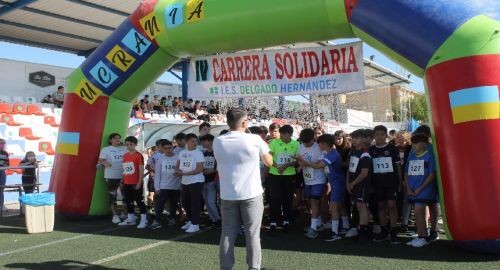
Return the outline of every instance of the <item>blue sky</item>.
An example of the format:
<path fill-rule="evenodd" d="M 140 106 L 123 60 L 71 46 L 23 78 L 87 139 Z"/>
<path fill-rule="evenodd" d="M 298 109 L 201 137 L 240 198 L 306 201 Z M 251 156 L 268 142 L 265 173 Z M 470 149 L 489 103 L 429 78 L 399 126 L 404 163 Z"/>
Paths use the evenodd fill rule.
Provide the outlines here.
<path fill-rule="evenodd" d="M 84 58 L 72 54 L 60 52 L 14 44 L 2 42 L 0 42 L 0 58 L 4 58 L 45 64 L 75 68 L 79 66 L 84 60 Z M 367 45 L 364 45 L 364 57 L 368 59 L 371 55 L 375 55 L 375 62 L 382 66 L 394 71 L 399 72 L 401 71 L 401 67 L 374 49 Z M 500 0 L 470 0 L 480 7 L 488 15 L 500 21 Z M 424 88 L 422 80 L 416 76 L 412 75 L 411 79 L 414 83 L 410 87 L 419 91 L 424 91 Z M 176 83 L 180 83 L 179 80 L 170 74 L 166 73 L 159 78 L 160 81 L 164 81 Z"/>

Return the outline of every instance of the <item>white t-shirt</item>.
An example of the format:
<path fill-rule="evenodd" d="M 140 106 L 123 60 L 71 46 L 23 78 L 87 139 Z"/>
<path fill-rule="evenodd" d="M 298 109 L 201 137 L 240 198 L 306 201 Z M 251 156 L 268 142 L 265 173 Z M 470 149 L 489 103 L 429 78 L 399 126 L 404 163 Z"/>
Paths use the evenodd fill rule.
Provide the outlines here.
<path fill-rule="evenodd" d="M 177 161 L 179 156 L 174 155 L 169 157 L 163 154 L 158 156 L 155 164 L 155 171 L 154 184 L 155 190 L 165 189 L 174 190 L 181 190 L 181 178 L 174 175 Z"/>
<path fill-rule="evenodd" d="M 315 143 L 310 147 L 305 147 L 302 143 L 299 147 L 299 155 L 307 161 L 311 163 L 316 163 L 324 159 L 324 154 L 317 143 Z M 304 181 L 306 185 L 311 185 L 322 184 L 326 183 L 326 178 L 324 172 L 324 170 L 320 169 L 315 169 L 311 167 L 303 167 L 302 172 L 304 177 Z"/>
<path fill-rule="evenodd" d="M 121 179 L 123 172 L 123 156 L 126 152 L 126 148 L 121 146 L 116 147 L 114 146 L 107 146 L 102 149 L 99 156 L 99 159 L 103 159 L 110 163 L 112 166 L 108 168 L 105 168 L 104 173 L 104 178 L 109 179 Z"/>
<path fill-rule="evenodd" d="M 261 137 L 257 135 L 244 133 L 235 131 L 230 132 L 214 139 L 213 147 L 214 155 L 216 159 L 219 176 L 220 186 L 221 198 L 225 200 L 247 200 L 262 195 L 263 191 L 260 174 L 260 158 L 265 154 L 270 152 L 268 145 L 263 141 Z"/>
<path fill-rule="evenodd" d="M 190 151 L 186 149 L 186 150 L 181 151 L 178 157 L 180 164 L 179 168 L 181 172 L 190 172 L 196 169 L 196 164 L 205 162 L 204 156 L 202 152 L 198 150 L 194 150 Z M 201 173 L 194 175 L 190 175 L 182 176 L 182 184 L 187 185 L 200 182 L 202 183 L 205 181 L 204 176 L 202 171 Z"/>

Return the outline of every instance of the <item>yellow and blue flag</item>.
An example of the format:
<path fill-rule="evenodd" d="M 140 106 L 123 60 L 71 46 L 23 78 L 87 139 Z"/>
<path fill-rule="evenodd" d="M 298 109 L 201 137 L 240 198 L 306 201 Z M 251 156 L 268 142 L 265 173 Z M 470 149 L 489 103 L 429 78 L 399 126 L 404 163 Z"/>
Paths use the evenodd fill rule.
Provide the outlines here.
<path fill-rule="evenodd" d="M 78 155 L 78 149 L 79 145 L 80 133 L 76 132 L 60 132 L 59 134 L 57 143 L 56 148 L 56 153 L 70 155 Z"/>
<path fill-rule="evenodd" d="M 480 87 L 468 88 L 449 93 L 450 102 L 451 106 L 454 124 L 456 124 L 473 121 L 488 120 L 500 119 L 500 101 L 499 86 L 482 86 Z"/>

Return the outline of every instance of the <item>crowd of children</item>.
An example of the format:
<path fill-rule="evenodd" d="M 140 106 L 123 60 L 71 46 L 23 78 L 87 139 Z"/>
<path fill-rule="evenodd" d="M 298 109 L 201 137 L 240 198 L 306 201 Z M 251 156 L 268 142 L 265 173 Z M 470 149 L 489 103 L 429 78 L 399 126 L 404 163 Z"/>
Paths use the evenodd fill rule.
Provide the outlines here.
<path fill-rule="evenodd" d="M 273 159 L 273 166 L 267 169 L 262 165 L 261 172 L 265 202 L 268 206 L 268 232 L 272 235 L 289 231 L 293 222 L 297 220 L 298 209 L 302 208 L 310 217 L 304 237 L 317 238 L 324 229 L 331 229 L 325 241 L 335 241 L 343 238 L 357 237 L 361 241 L 401 243 L 399 234 L 408 232 L 409 217 L 413 208 L 417 237 L 406 244 L 415 247 L 420 247 L 438 239 L 437 224 L 439 213 L 435 166 L 429 128 L 423 125 L 412 135 L 406 131 L 390 132 L 383 125 L 370 129 L 359 129 L 348 135 L 342 130 L 328 135 L 320 128 L 301 130 L 297 141 L 292 138 L 294 130 L 291 126 L 273 124 L 269 127 L 252 127 L 247 131 L 258 135 L 268 143 Z M 206 210 L 206 223 L 220 228 L 219 191 L 217 164 L 212 147 L 214 136 L 210 134 L 210 125 L 204 122 L 199 128 L 200 137 L 194 134 L 177 134 L 172 141 L 159 139 L 145 166 L 143 156 L 135 150 L 138 139 L 131 137 L 125 138 L 125 147 L 120 146 L 120 134 L 111 134 L 109 138 L 110 146 L 103 148 L 98 162 L 104 166 L 113 215 L 112 222 L 121 225 L 137 225 L 134 203 L 139 207 L 141 216 L 138 228 L 160 229 L 164 223 L 162 217 L 167 205 L 167 225 L 174 228 L 182 215 L 185 223 L 180 227 L 189 234 L 200 230 L 201 218 Z M 143 177 L 149 175 L 147 191 L 151 195 L 147 205 L 155 210 L 148 221 L 147 208 L 143 198 Z M 117 190 L 121 189 L 127 215 L 119 216 L 116 207 Z"/>
<path fill-rule="evenodd" d="M 265 202 L 268 207 L 268 232 L 272 235 L 278 235 L 278 228 L 287 233 L 297 216 L 297 209 L 303 208 L 310 217 L 304 237 L 317 238 L 323 229 L 332 229 L 325 241 L 334 241 L 357 236 L 360 241 L 400 243 L 399 233 L 407 233 L 411 212 L 413 208 L 417 237 L 406 244 L 415 247 L 421 247 L 438 239 L 437 226 L 440 213 L 436 180 L 436 166 L 432 149 L 430 128 L 426 126 L 419 127 L 412 135 L 405 131 L 389 131 L 383 126 L 377 126 L 372 129 L 359 129 L 348 135 L 343 130 L 328 135 L 320 128 L 301 130 L 297 141 L 292 138 L 295 129 L 288 125 L 271 124 L 269 128 L 253 126 L 247 132 L 257 134 L 268 143 L 273 159 L 273 165 L 268 169 L 261 165 L 261 174 Z M 190 234 L 200 230 L 201 218 L 206 208 L 206 222 L 213 226 L 221 227 L 221 217 L 219 207 L 219 186 L 216 160 L 212 147 L 214 139 L 210 124 L 204 122 L 199 128 L 200 137 L 194 134 L 177 134 L 172 141 L 159 139 L 145 164 L 143 154 L 136 150 L 138 140 L 132 136 L 125 138 L 123 146 L 120 134 L 114 133 L 109 135 L 109 146 L 102 148 L 99 158 L 99 165 L 103 167 L 108 190 L 113 223 L 123 226 L 137 225 L 135 205 L 139 208 L 140 220 L 137 228 L 160 229 L 163 223 L 162 217 L 167 204 L 167 225 L 174 228 L 183 215 L 185 223 L 181 228 Z M 35 169 L 37 165 L 35 152 L 28 152 L 20 165 L 29 167 L 23 170 L 22 181 L 26 194 L 34 191 L 36 180 Z M 4 150 L 5 140 L 0 139 L 0 167 L 9 167 L 8 153 Z M 125 213 L 120 216 L 117 205 L 118 191 L 121 195 Z M 147 204 L 144 199 L 144 180 L 148 175 Z M 5 186 L 5 170 L 0 170 L 0 186 Z M 3 208 L 3 190 L 0 190 L 0 204 Z M 148 206 L 152 215 L 148 217 Z M 228 132 L 224 130 L 220 136 Z"/>

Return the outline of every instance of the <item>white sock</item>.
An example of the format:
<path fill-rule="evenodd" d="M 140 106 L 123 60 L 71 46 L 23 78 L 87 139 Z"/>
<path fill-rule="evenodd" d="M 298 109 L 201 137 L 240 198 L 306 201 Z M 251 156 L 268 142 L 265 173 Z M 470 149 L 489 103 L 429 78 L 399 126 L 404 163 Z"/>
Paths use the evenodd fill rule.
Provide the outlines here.
<path fill-rule="evenodd" d="M 145 214 L 141 214 L 141 222 L 146 222 L 147 220 L 147 215 Z"/>
<path fill-rule="evenodd" d="M 350 227 L 348 216 L 343 216 L 341 217 L 343 228 L 345 229 L 349 229 Z"/>
<path fill-rule="evenodd" d="M 134 220 L 135 216 L 134 214 L 130 214 L 129 212 L 128 216 L 128 220 L 130 221 Z"/>
<path fill-rule="evenodd" d="M 283 221 L 283 225 L 285 225 L 289 224 L 289 221 Z"/>
<path fill-rule="evenodd" d="M 322 221 L 321 218 L 316 218 L 318 219 L 315 219 L 316 228 L 318 228 L 322 225 Z"/>
<path fill-rule="evenodd" d="M 332 232 L 335 232 L 333 233 L 338 234 L 339 220 L 333 220 L 331 221 L 332 223 Z"/>
<path fill-rule="evenodd" d="M 275 223 L 270 223 L 270 226 L 276 226 L 278 225 L 274 222 Z"/>
<path fill-rule="evenodd" d="M 317 230 L 318 224 L 319 219 L 311 218 L 311 229 L 316 230 Z"/>

